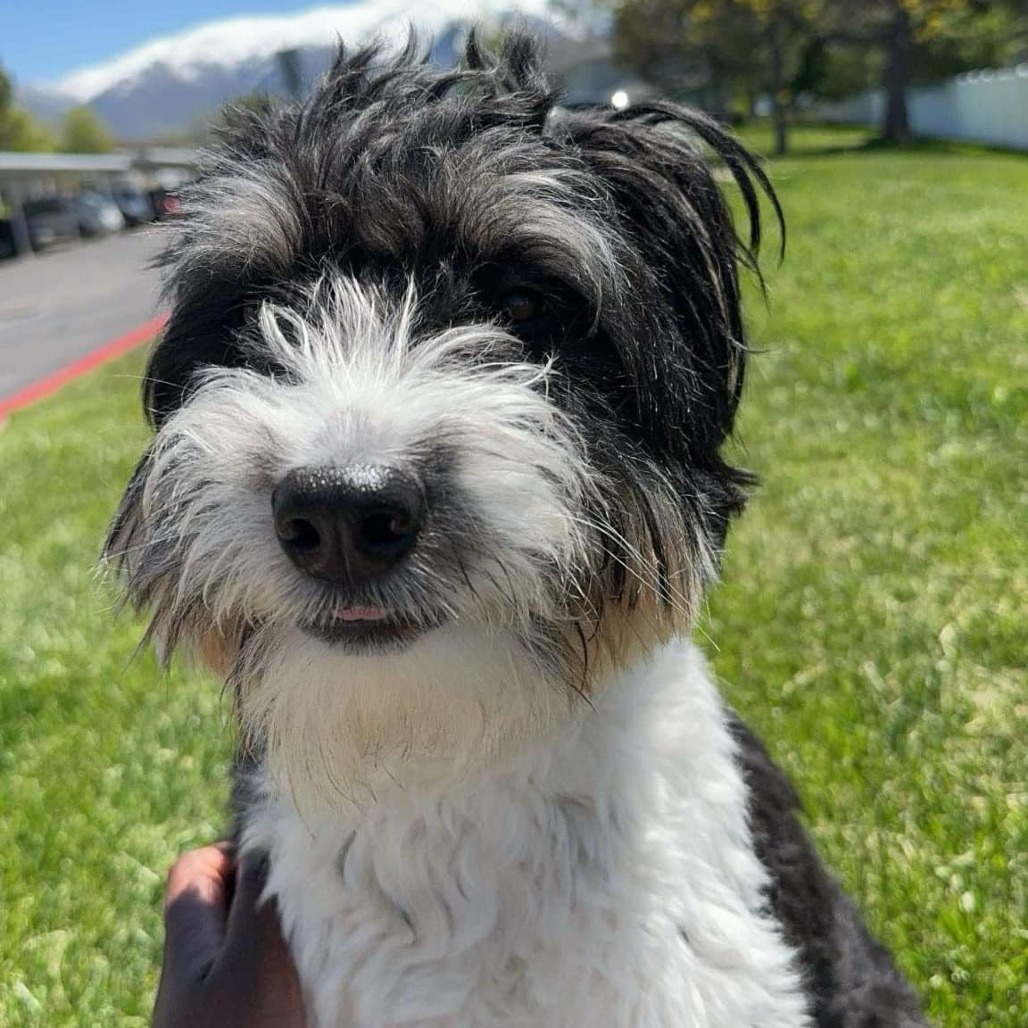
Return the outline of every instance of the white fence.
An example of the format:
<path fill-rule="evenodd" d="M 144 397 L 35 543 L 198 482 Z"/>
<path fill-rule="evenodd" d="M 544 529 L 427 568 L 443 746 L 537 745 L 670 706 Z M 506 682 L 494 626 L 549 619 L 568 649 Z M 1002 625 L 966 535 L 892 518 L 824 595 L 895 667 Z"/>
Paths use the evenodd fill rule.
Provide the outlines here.
<path fill-rule="evenodd" d="M 912 135 L 973 142 L 1028 151 L 1028 63 L 1010 69 L 974 71 L 934 86 L 912 88 L 908 94 L 908 111 Z M 815 116 L 827 122 L 866 124 L 881 124 L 884 107 L 883 90 L 871 90 L 840 102 L 819 104 L 814 109 Z"/>

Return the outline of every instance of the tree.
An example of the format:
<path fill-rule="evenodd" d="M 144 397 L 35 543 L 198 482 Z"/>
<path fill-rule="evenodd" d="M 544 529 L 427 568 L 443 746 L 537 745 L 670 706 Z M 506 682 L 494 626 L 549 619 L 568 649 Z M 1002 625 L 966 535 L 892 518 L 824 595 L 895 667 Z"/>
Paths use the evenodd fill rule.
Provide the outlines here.
<path fill-rule="evenodd" d="M 6 112 L 13 106 L 13 84 L 10 78 L 1 65 L 0 67 L 0 117 L 3 117 Z"/>
<path fill-rule="evenodd" d="M 0 66 L 0 151 L 7 150 L 25 152 L 46 152 L 54 149 L 53 137 L 45 127 L 25 111 L 14 106 L 14 90 L 12 80 Z"/>
<path fill-rule="evenodd" d="M 108 153 L 115 149 L 114 140 L 100 118 L 87 106 L 78 106 L 69 110 L 62 121 L 61 140 L 60 148 L 63 152 L 74 153 Z"/>
<path fill-rule="evenodd" d="M 772 95 L 777 154 L 786 152 L 787 128 L 797 78 L 809 73 L 822 0 L 612 0 L 614 16 L 615 56 L 647 79 L 666 89 L 698 77 L 706 84 L 706 105 L 723 118 L 727 112 L 727 99 L 739 89 L 750 96 L 762 90 Z"/>
<path fill-rule="evenodd" d="M 717 116 L 726 117 L 733 90 L 756 84 L 757 77 L 752 58 L 756 37 L 756 27 L 750 18 L 742 17 L 727 4 L 698 4 L 689 0 L 623 0 L 614 6 L 613 38 L 615 59 L 665 92 L 679 95 L 692 94 Z"/>
<path fill-rule="evenodd" d="M 789 115 L 796 91 L 796 78 L 811 72 L 810 61 L 816 52 L 817 36 L 817 19 L 820 12 L 820 0 L 734 0 L 738 4 L 748 9 L 760 27 L 768 69 L 775 128 L 775 154 L 781 156 L 787 152 L 787 135 Z"/>
<path fill-rule="evenodd" d="M 4 113 L 0 113 L 0 151 L 4 150 L 35 153 L 52 151 L 56 148 L 52 133 L 41 123 L 24 110 L 17 108 L 13 108 Z"/>
<path fill-rule="evenodd" d="M 683 68 L 707 82 L 706 105 L 722 117 L 733 90 L 769 92 L 773 101 L 777 154 L 785 152 L 790 112 L 797 92 L 837 96 L 865 87 L 875 77 L 887 94 L 881 133 L 889 141 L 904 143 L 910 138 L 907 93 L 913 80 L 950 75 L 971 67 L 989 66 L 1015 56 L 1028 42 L 1024 0 L 594 0 L 612 9 L 615 34 L 615 56 L 642 76 L 667 90 L 682 93 Z"/>
<path fill-rule="evenodd" d="M 889 142 L 904 143 L 910 140 L 910 129 L 907 102 L 908 90 L 918 70 L 934 68 L 939 77 L 976 65 L 988 65 L 1003 59 L 1005 46 L 1023 31 L 1023 16 L 1019 14 L 1020 0 L 824 0 L 821 31 L 826 41 L 878 52 L 882 58 L 881 83 L 886 99 L 881 134 Z"/>

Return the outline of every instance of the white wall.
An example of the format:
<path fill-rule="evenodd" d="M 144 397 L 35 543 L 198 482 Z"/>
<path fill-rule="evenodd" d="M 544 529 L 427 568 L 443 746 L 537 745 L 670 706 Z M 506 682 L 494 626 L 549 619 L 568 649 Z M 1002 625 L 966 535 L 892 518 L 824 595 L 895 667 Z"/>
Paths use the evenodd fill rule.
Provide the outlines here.
<path fill-rule="evenodd" d="M 1011 69 L 974 71 L 931 87 L 913 87 L 908 94 L 908 110 L 912 135 L 974 142 L 1028 151 L 1028 63 Z M 872 90 L 840 102 L 817 104 L 812 112 L 815 117 L 829 122 L 867 124 L 881 124 L 884 105 L 883 90 Z"/>

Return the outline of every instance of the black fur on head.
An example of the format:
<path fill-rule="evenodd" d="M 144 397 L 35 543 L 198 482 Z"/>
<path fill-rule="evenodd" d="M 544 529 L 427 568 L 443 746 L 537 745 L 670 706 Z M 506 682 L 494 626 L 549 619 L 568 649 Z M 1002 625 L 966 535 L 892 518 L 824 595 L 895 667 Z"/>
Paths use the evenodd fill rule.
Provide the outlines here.
<path fill-rule="evenodd" d="M 392 57 L 375 47 L 340 51 L 328 76 L 304 103 L 264 106 L 232 112 L 200 181 L 184 197 L 184 219 L 164 258 L 171 318 L 147 368 L 144 405 L 158 430 L 189 397 L 205 367 L 249 367 L 275 375 L 279 369 L 249 343 L 263 301 L 301 308 L 314 283 L 341 276 L 398 298 L 415 289 L 419 332 L 428 335 L 465 323 L 499 323 L 518 342 L 509 359 L 554 363 L 547 394 L 572 417 L 584 441 L 590 465 L 607 482 L 604 585 L 590 602 L 633 598 L 645 582 L 665 601 L 693 592 L 676 584 L 684 574 L 702 583 L 714 569 L 729 518 L 743 507 L 749 475 L 727 464 L 720 450 L 731 430 L 743 383 L 746 347 L 740 304 L 739 265 L 756 266 L 762 191 L 781 215 L 768 179 L 750 154 L 706 115 L 669 102 L 647 102 L 622 110 L 565 110 L 544 78 L 537 46 L 526 36 L 512 34 L 494 56 L 471 35 L 461 67 L 444 71 L 429 65 L 414 42 Z M 719 181 L 735 183 L 750 224 L 741 239 Z M 133 507 L 132 486 L 111 534 L 114 552 L 133 540 L 122 528 Z M 147 602 L 146 583 L 136 580 L 136 598 Z"/>

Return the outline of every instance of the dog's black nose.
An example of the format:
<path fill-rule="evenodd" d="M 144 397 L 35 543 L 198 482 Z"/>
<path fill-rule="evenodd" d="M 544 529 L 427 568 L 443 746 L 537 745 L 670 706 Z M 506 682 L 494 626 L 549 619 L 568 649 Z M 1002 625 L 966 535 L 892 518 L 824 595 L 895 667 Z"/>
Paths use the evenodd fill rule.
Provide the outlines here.
<path fill-rule="evenodd" d="M 280 482 L 272 497 L 275 531 L 285 552 L 298 567 L 315 577 L 337 584 L 357 586 L 380 576 L 401 561 L 413 547 L 424 519 L 425 507 L 422 485 L 414 476 L 395 468 L 375 465 L 355 465 L 343 467 L 318 467 L 294 469 Z"/>

